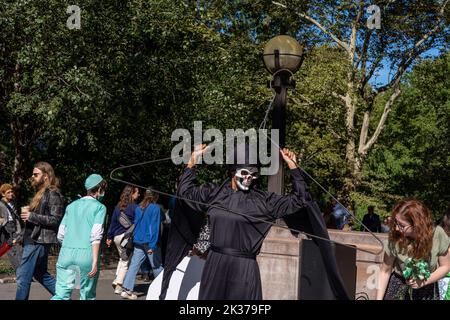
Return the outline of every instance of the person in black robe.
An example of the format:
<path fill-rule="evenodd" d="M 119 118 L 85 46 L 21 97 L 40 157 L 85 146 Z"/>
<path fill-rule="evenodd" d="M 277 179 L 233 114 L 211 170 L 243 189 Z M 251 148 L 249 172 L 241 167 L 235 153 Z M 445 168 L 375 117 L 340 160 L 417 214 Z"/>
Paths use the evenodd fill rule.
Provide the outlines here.
<path fill-rule="evenodd" d="M 170 210 L 172 211 L 171 222 L 167 243 L 165 258 L 164 270 L 159 300 L 165 300 L 171 277 L 177 266 L 188 254 L 192 249 L 198 238 L 202 227 L 207 223 L 205 215 L 194 211 L 185 203 L 175 198 L 171 198 L 172 204 Z"/>
<path fill-rule="evenodd" d="M 256 164 L 244 163 L 235 163 L 231 173 L 231 180 L 227 180 L 221 185 L 197 186 L 195 165 L 198 157 L 206 151 L 206 145 L 202 145 L 200 149 L 194 151 L 186 168 L 180 178 L 177 193 L 178 197 L 184 198 L 186 203 L 192 210 L 208 213 L 210 224 L 210 239 L 211 245 L 202 274 L 199 295 L 199 300 L 255 300 L 262 299 L 262 292 L 259 268 L 256 259 L 266 235 L 270 229 L 271 225 L 265 222 L 271 222 L 286 215 L 294 213 L 305 207 L 308 195 L 307 186 L 296 164 L 296 155 L 286 148 L 280 153 L 290 170 L 293 186 L 293 192 L 286 197 L 252 187 L 253 182 L 257 177 L 258 168 Z M 241 213 L 247 216 L 243 216 L 235 213 Z"/>

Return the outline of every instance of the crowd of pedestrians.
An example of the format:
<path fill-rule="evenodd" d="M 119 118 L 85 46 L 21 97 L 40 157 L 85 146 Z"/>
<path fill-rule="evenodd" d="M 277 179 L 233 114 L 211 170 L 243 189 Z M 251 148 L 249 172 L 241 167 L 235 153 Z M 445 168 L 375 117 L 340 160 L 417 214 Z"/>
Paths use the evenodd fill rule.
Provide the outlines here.
<path fill-rule="evenodd" d="M 178 263 L 187 255 L 197 255 L 206 261 L 200 285 L 199 299 L 262 299 L 261 286 L 256 258 L 263 240 L 268 231 L 267 225 L 225 213 L 217 205 L 241 210 L 262 220 L 271 221 L 282 216 L 311 206 L 313 200 L 297 167 L 295 154 L 286 149 L 282 151 L 283 158 L 290 169 L 295 187 L 292 194 L 282 197 L 256 189 L 253 182 L 258 178 L 258 166 L 245 164 L 229 168 L 230 179 L 222 185 L 196 185 L 196 158 L 207 149 L 203 147 L 193 153 L 190 162 L 180 178 L 177 192 L 169 201 L 169 208 L 167 212 L 158 204 L 159 196 L 152 186 L 144 190 L 126 184 L 111 215 L 109 226 L 105 233 L 107 209 L 102 201 L 107 189 L 107 182 L 101 175 L 94 173 L 85 178 L 85 195 L 65 206 L 59 183 L 52 166 L 46 162 L 38 162 L 34 166 L 30 180 L 35 192 L 30 201 L 20 208 L 15 201 L 13 185 L 6 183 L 0 185 L 0 256 L 6 253 L 16 272 L 16 300 L 27 300 L 34 277 L 51 295 L 53 300 L 69 300 L 77 278 L 80 279 L 80 300 L 96 300 L 96 288 L 100 270 L 101 241 L 117 249 L 119 258 L 111 290 L 125 299 L 138 299 L 134 290 L 135 280 L 139 272 L 149 280 L 154 279 L 168 266 L 163 275 L 160 299 L 164 299 L 169 286 L 170 278 Z M 382 221 L 374 206 L 368 206 L 360 230 L 375 233 L 386 232 L 389 238 L 384 245 L 384 256 L 379 279 L 377 299 L 450 299 L 450 210 L 443 216 L 438 225 L 433 222 L 431 213 L 425 205 L 416 199 L 406 199 L 397 203 L 389 216 Z M 330 201 L 325 207 L 322 225 L 330 229 L 352 230 L 352 214 L 337 201 Z M 47 270 L 50 247 L 58 242 L 61 246 L 56 265 L 56 279 Z M 424 279 L 408 275 L 407 270 L 411 263 L 423 263 L 429 273 Z"/>

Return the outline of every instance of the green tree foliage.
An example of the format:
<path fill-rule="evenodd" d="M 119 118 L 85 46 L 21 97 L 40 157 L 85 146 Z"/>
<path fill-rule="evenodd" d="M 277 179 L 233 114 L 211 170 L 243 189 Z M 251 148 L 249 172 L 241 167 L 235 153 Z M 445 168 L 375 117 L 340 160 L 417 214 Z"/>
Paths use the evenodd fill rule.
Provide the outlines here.
<path fill-rule="evenodd" d="M 209 23 L 209 16 L 197 3 L 157 1 L 85 1 L 81 6 L 81 30 L 71 30 L 66 27 L 68 1 L 49 1 L 7 1 L 2 3 L 1 17 L 2 31 L 2 86 L 1 109 L 3 120 L 2 127 L 8 134 L 7 162 L 15 184 L 20 186 L 36 160 L 44 159 L 55 165 L 62 179 L 65 193 L 71 199 L 79 193 L 83 178 L 91 171 L 97 171 L 105 175 L 117 166 L 169 156 L 173 144 L 170 140 L 171 132 L 177 128 L 193 128 L 193 120 L 204 121 L 204 129 L 211 127 L 222 129 L 238 127 L 248 129 L 264 117 L 259 109 L 268 92 L 261 85 L 262 64 L 258 55 L 261 49 L 248 34 L 239 31 L 222 33 Z M 124 172 L 124 176 L 145 185 L 158 185 L 170 190 L 178 172 L 169 161 L 150 166 Z"/>
<path fill-rule="evenodd" d="M 289 2 L 289 11 L 268 1 L 245 1 L 85 0 L 78 4 L 81 9 L 81 29 L 67 29 L 67 6 L 74 3 L 63 0 L 3 0 L 0 4 L 0 181 L 11 181 L 25 189 L 23 200 L 32 193 L 26 180 L 35 161 L 44 160 L 53 164 L 62 181 L 63 192 L 69 200 L 81 193 L 84 178 L 94 170 L 106 176 L 116 167 L 144 161 L 169 157 L 175 143 L 170 140 L 173 129 L 186 128 L 193 132 L 193 121 L 203 121 L 203 129 L 258 128 L 273 94 L 265 85 L 270 76 L 264 69 L 261 56 L 265 42 L 273 36 L 282 33 L 296 37 L 305 47 L 307 53 L 302 67 L 296 75 L 297 89 L 289 91 L 287 145 L 300 153 L 304 167 L 335 195 L 345 187 L 346 178 L 352 175 L 346 151 L 349 141 L 356 141 L 357 134 L 347 126 L 348 111 L 341 98 L 348 93 L 356 110 L 352 124 L 361 126 L 365 111 L 374 119 L 380 118 L 392 89 L 387 88 L 379 101 L 370 96 L 378 87 L 367 84 L 375 71 L 388 61 L 400 63 L 406 49 L 419 40 L 422 33 L 411 31 L 432 28 L 439 6 L 421 7 L 418 2 L 408 6 L 406 24 L 397 23 L 403 13 L 391 14 L 402 5 L 382 3 L 390 13 L 384 29 L 370 33 L 364 48 L 366 13 L 357 20 L 358 39 L 355 43 L 355 60 L 350 61 L 347 51 L 298 14 L 304 12 L 313 13 L 312 17 L 325 23 L 327 17 L 333 17 L 326 26 L 341 39 L 349 39 L 357 11 L 365 8 L 352 6 L 353 1 L 340 2 L 295 0 Z M 430 198 L 443 185 L 433 180 L 430 170 L 427 187 L 419 190 L 401 189 L 412 184 L 401 172 L 407 168 L 394 160 L 396 156 L 380 148 L 395 142 L 408 151 L 409 176 L 413 177 L 421 163 L 431 166 L 420 158 L 430 150 L 409 148 L 410 137 L 403 128 L 413 127 L 416 137 L 414 147 L 427 134 L 419 123 L 400 124 L 398 119 L 391 124 L 399 131 L 389 140 L 383 134 L 374 157 L 380 157 L 379 165 L 370 157 L 370 165 L 364 168 L 364 182 L 353 196 L 360 203 L 391 203 L 387 195 L 417 194 L 426 189 Z M 170 191 L 181 168 L 165 161 L 126 170 L 117 175 L 124 179 Z M 398 106 L 399 110 L 408 109 L 417 98 L 410 91 L 428 91 L 413 76 L 407 86 L 409 92 Z M 200 178 L 220 180 L 227 174 L 223 167 L 210 166 Z M 107 203 L 114 204 L 123 185 L 110 181 Z M 445 164 L 443 153 L 429 169 L 436 171 Z M 416 114 L 428 117 L 429 108 L 416 106 Z M 445 41 L 441 37 L 430 39 L 424 45 Z M 375 132 L 378 123 L 370 121 L 369 131 Z M 385 169 L 395 162 L 398 170 Z M 437 95 L 430 93 L 429 105 Z M 431 66 L 422 75 L 432 74 Z M 435 118 L 444 121 L 439 112 Z M 391 174 L 402 179 L 389 179 Z"/>
<path fill-rule="evenodd" d="M 385 125 L 394 102 L 401 95 L 400 84 L 407 71 L 421 55 L 431 48 L 444 47 L 448 44 L 449 28 L 449 1 L 410 1 L 344 1 L 312 0 L 301 8 L 290 2 L 271 1 L 288 16 L 295 15 L 307 24 L 297 32 L 308 40 L 312 30 L 316 32 L 309 43 L 332 45 L 339 49 L 347 61 L 345 85 L 338 90 L 334 91 L 335 86 L 326 87 L 329 95 L 334 97 L 345 110 L 346 143 L 345 154 L 347 173 L 342 194 L 346 204 L 350 204 L 350 194 L 355 191 L 362 180 L 361 171 L 363 163 L 376 143 Z M 376 74 L 387 66 L 391 69 L 392 75 L 387 83 L 377 83 Z M 375 103 L 389 92 L 389 98 L 385 99 L 383 113 L 375 116 L 373 112 Z M 375 13 L 378 17 L 374 18 Z"/>
<path fill-rule="evenodd" d="M 369 158 L 367 165 L 364 170 L 366 193 L 374 195 L 388 205 L 405 196 L 412 196 L 424 201 L 432 210 L 435 217 L 440 217 L 446 210 L 450 199 L 448 191 L 450 186 L 450 145 L 449 141 L 450 107 L 450 81 L 448 75 L 450 71 L 450 54 L 448 53 L 438 58 L 425 60 L 414 68 L 403 87 L 404 93 L 396 104 L 379 144 Z"/>
<path fill-rule="evenodd" d="M 333 194 L 337 194 L 343 187 L 343 182 L 348 170 L 343 164 L 345 159 L 346 130 L 344 125 L 345 111 L 337 101 L 329 94 L 329 90 L 342 88 L 345 84 L 346 61 L 340 50 L 329 46 L 316 47 L 308 56 L 296 76 L 297 84 L 295 89 L 289 92 L 290 100 L 288 106 L 288 126 L 287 141 L 288 145 L 299 153 L 303 165 L 307 171 L 312 172 L 319 182 Z M 313 186 L 314 191 L 317 186 Z"/>

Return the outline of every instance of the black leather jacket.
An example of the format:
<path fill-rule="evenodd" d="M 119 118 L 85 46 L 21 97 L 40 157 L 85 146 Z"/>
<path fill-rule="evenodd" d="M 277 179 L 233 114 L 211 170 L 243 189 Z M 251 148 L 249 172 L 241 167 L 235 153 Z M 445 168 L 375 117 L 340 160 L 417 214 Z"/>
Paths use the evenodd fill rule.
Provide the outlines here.
<path fill-rule="evenodd" d="M 64 201 L 63 197 L 59 191 L 55 189 L 47 189 L 44 194 L 36 211 L 31 213 L 28 219 L 28 221 L 36 225 L 31 233 L 31 237 L 36 243 L 46 244 L 57 243 L 57 232 L 64 213 Z"/>

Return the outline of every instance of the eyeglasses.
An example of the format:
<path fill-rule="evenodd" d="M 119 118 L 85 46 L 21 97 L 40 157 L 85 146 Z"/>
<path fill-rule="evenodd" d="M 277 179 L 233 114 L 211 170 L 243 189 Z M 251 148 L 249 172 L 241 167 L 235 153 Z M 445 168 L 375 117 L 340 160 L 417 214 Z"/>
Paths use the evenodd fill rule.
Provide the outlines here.
<path fill-rule="evenodd" d="M 394 219 L 394 225 L 398 227 L 400 231 L 404 232 L 405 231 L 409 228 L 413 226 L 411 225 L 406 225 L 406 226 L 400 223 L 399 223 L 397 219 Z"/>

